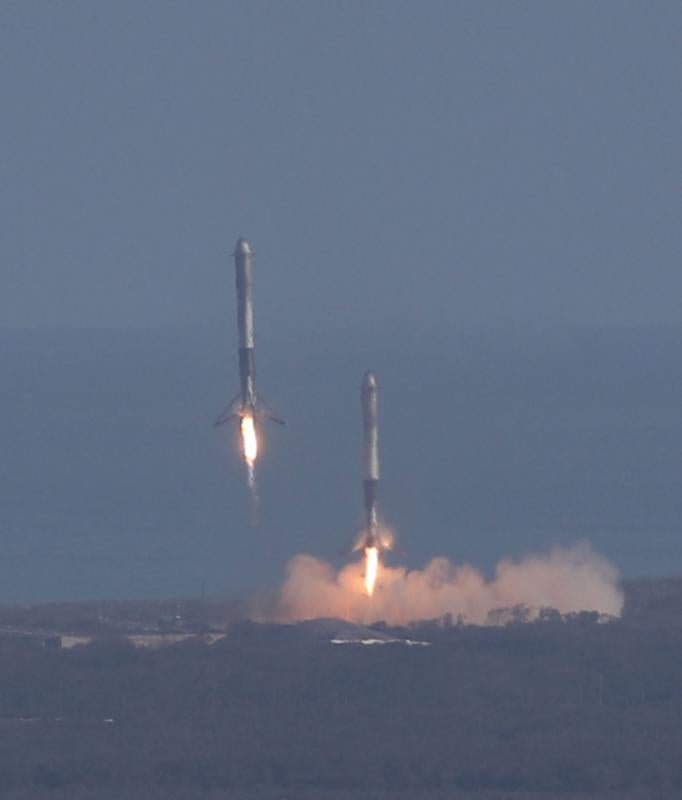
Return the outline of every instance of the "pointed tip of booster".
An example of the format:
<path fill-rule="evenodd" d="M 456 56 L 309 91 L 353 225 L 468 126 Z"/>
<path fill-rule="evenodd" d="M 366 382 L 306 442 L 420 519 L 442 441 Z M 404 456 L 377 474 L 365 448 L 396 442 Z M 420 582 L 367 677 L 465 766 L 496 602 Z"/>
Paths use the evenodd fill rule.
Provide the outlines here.
<path fill-rule="evenodd" d="M 235 256 L 240 256 L 253 255 L 254 251 L 250 243 L 244 238 L 240 237 L 237 241 L 235 248 Z"/>
<path fill-rule="evenodd" d="M 363 377 L 362 384 L 363 389 L 374 389 L 378 387 L 376 376 L 370 369 L 364 373 Z"/>

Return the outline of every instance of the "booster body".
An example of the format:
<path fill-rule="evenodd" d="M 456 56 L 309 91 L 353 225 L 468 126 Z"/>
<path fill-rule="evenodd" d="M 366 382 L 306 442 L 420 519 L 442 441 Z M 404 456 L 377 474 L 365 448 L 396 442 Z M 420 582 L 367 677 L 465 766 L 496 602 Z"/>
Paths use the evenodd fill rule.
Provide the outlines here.
<path fill-rule="evenodd" d="M 253 251 L 249 243 L 241 237 L 237 243 L 235 250 L 235 269 L 237 304 L 237 319 L 239 350 L 238 355 L 241 402 L 243 408 L 255 411 L 256 400 L 255 379 L 255 344 L 253 298 Z"/>
<path fill-rule="evenodd" d="M 378 385 L 374 373 L 369 371 L 364 374 L 361 391 L 361 399 L 363 422 L 363 453 L 364 457 L 363 488 L 366 530 L 364 543 L 366 547 L 376 547 L 380 546 L 378 507 L 378 491 L 380 476 L 379 447 L 379 410 Z"/>
<path fill-rule="evenodd" d="M 240 391 L 228 405 L 214 424 L 220 425 L 235 417 L 241 419 L 249 415 L 254 421 L 260 416 L 284 425 L 283 420 L 265 405 L 256 390 L 255 348 L 253 292 L 253 262 L 254 252 L 249 242 L 242 237 L 236 243 L 234 255 L 237 304 L 238 354 Z"/>

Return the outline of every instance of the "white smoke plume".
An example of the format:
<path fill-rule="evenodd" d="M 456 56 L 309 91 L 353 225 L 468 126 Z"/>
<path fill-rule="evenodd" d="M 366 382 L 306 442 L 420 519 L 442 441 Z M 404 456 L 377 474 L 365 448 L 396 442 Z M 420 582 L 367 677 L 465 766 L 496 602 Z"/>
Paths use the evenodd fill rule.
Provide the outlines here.
<path fill-rule="evenodd" d="M 260 513 L 260 496 L 258 490 L 258 485 L 257 481 L 255 463 L 251 462 L 247 462 L 246 466 L 247 472 L 247 487 L 249 491 L 250 502 L 249 513 L 249 522 L 252 527 L 257 527 L 259 523 Z"/>
<path fill-rule="evenodd" d="M 486 580 L 479 571 L 468 565 L 457 566 L 444 557 L 435 558 L 420 571 L 382 564 L 377 589 L 370 599 L 363 592 L 362 562 L 352 563 L 337 571 L 329 564 L 309 555 L 298 555 L 288 563 L 286 579 L 281 589 L 272 619 L 287 622 L 324 617 L 334 617 L 364 624 L 381 620 L 394 625 L 442 617 L 447 614 L 470 624 L 486 624 L 492 611 L 520 606 L 533 610 L 552 608 L 563 614 L 581 611 L 596 611 L 602 614 L 619 616 L 624 605 L 617 569 L 588 545 L 583 543 L 569 549 L 557 548 L 547 554 L 528 556 L 518 561 L 504 560 L 497 565 L 493 580 Z"/>

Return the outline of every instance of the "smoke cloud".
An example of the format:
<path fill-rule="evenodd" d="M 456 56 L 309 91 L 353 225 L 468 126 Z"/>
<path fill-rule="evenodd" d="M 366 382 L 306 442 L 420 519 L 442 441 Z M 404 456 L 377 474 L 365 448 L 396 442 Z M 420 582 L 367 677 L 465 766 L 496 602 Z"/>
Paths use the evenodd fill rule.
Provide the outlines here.
<path fill-rule="evenodd" d="M 583 543 L 569 549 L 557 548 L 544 555 L 532 555 L 518 561 L 504 560 L 497 565 L 493 580 L 486 580 L 479 571 L 468 565 L 456 565 L 443 557 L 435 558 L 421 570 L 409 570 L 403 567 L 381 566 L 378 587 L 371 599 L 364 594 L 362 562 L 352 563 L 338 571 L 329 564 L 309 555 L 298 555 L 288 563 L 286 579 L 281 589 L 272 618 L 283 623 L 321 617 L 334 617 L 364 624 L 381 620 L 394 625 L 441 617 L 448 614 L 469 624 L 491 623 L 491 612 L 521 606 L 538 611 L 543 608 L 552 608 L 563 614 L 581 611 L 595 611 L 619 617 L 624 604 L 617 569 L 588 545 Z"/>

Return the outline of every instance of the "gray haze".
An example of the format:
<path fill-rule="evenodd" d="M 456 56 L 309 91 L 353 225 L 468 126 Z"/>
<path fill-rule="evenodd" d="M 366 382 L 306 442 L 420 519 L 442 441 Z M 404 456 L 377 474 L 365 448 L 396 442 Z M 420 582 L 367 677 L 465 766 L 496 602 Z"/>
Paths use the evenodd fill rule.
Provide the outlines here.
<path fill-rule="evenodd" d="M 510 321 L 624 325 L 678 323 L 682 288 L 680 216 L 681 62 L 682 7 L 679 2 L 454 3 L 356 2 L 97 2 L 25 2 L 3 3 L 0 10 L 0 193 L 2 289 L 0 313 L 6 324 L 114 325 L 223 324 L 231 281 L 226 259 L 238 235 L 252 239 L 260 258 L 259 324 L 301 329 L 377 324 L 445 327 Z"/>
<path fill-rule="evenodd" d="M 0 6 L 0 600 L 199 592 L 272 585 L 290 556 L 303 550 L 332 559 L 360 522 L 359 380 L 364 369 L 376 369 L 383 385 L 384 508 L 413 565 L 439 553 L 489 569 L 499 558 L 587 538 L 630 575 L 682 571 L 682 428 L 680 214 L 682 112 L 680 103 L 682 7 L 679 3 L 136 2 L 23 2 Z M 213 431 L 209 425 L 237 389 L 232 247 L 242 234 L 255 244 L 257 362 L 260 386 L 290 426 L 269 431 L 262 471 L 263 520 L 256 531 L 247 529 L 247 497 L 231 430 Z"/>
<path fill-rule="evenodd" d="M 435 554 L 490 570 L 497 560 L 588 539 L 629 575 L 681 573 L 682 569 L 682 424 L 681 330 L 548 333 L 461 333 L 444 342 L 433 336 L 375 337 L 369 344 L 352 335 L 347 341 L 320 332 L 307 340 L 284 334 L 279 341 L 262 342 L 259 379 L 265 395 L 287 419 L 288 427 L 269 426 L 261 466 L 261 526 L 248 526 L 249 499 L 233 428 L 209 426 L 236 388 L 235 355 L 224 340 L 205 332 L 6 331 L 0 335 L 0 417 L 2 497 L 0 599 L 172 594 L 227 591 L 279 582 L 289 557 L 303 551 L 331 561 L 351 542 L 362 521 L 360 387 L 362 368 L 370 362 L 382 380 L 383 508 L 406 554 L 398 561 L 420 567 Z"/>

